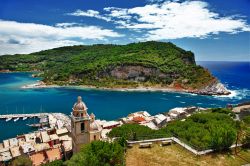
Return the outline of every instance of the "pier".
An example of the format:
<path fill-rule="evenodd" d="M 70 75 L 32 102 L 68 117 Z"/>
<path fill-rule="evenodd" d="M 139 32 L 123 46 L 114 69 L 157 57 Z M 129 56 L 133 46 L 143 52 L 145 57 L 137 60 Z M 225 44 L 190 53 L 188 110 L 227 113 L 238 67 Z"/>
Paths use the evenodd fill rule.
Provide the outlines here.
<path fill-rule="evenodd" d="M 48 113 L 34 113 L 32 114 L 10 114 L 0 115 L 0 119 L 6 119 L 19 118 L 23 118 L 28 117 L 26 118 L 41 117 L 47 116 L 50 114 Z"/>
<path fill-rule="evenodd" d="M 70 132 L 71 130 L 71 121 L 69 117 L 69 116 L 62 113 L 33 113 L 31 114 L 10 114 L 0 115 L 0 119 L 6 119 L 6 123 L 7 122 L 14 119 L 15 120 L 17 121 L 19 118 L 23 120 L 26 120 L 27 118 L 31 118 L 38 117 L 36 118 L 46 117 L 44 116 L 48 117 L 49 121 L 50 128 L 51 127 L 59 126 L 57 127 L 60 128 L 63 126 L 65 126 Z"/>

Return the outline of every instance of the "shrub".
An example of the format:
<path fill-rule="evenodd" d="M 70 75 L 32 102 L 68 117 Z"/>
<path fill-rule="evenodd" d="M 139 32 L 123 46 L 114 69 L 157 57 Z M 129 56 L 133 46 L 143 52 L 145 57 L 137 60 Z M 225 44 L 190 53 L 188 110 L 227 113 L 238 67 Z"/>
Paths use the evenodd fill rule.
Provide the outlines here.
<path fill-rule="evenodd" d="M 65 165 L 72 166 L 114 166 L 123 165 L 124 159 L 124 150 L 122 146 L 117 143 L 112 143 L 100 141 L 95 141 L 91 143 L 90 144 L 84 145 L 80 152 L 73 155 L 73 156 L 70 160 L 65 162 Z"/>

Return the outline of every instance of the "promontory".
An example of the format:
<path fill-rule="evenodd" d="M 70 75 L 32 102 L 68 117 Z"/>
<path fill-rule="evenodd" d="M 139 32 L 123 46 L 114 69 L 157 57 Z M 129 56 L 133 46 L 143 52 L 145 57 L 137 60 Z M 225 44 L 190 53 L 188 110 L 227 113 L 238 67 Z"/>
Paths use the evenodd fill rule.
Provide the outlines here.
<path fill-rule="evenodd" d="M 36 73 L 35 76 L 41 77 L 43 82 L 47 85 L 88 86 L 99 88 L 114 89 L 136 89 L 142 88 L 147 89 L 170 90 L 194 93 L 208 95 L 227 95 L 231 93 L 206 69 L 196 64 L 194 54 L 190 51 L 186 51 L 169 42 L 168 43 L 162 42 L 151 41 L 147 42 L 133 43 L 125 45 L 118 45 L 104 44 L 71 46 L 63 47 L 27 54 L 6 55 L 0 56 L 0 71 L 32 71 Z"/>

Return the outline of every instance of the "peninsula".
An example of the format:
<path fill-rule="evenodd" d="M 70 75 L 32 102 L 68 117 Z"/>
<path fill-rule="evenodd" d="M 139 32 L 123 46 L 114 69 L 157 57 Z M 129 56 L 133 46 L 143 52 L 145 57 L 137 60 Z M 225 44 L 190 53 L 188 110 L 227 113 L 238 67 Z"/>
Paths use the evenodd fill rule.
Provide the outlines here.
<path fill-rule="evenodd" d="M 0 71 L 31 71 L 36 72 L 33 76 L 42 78 L 41 87 L 51 86 L 84 86 L 107 89 L 122 90 L 151 90 L 176 91 L 193 93 L 207 95 L 227 95 L 231 93 L 206 69 L 196 64 L 194 54 L 190 51 L 186 51 L 169 42 L 167 43 L 163 42 L 149 41 L 150 42 L 133 43 L 125 45 L 116 45 L 106 44 L 71 46 L 57 48 L 29 54 L 5 55 L 0 57 Z M 39 83 L 36 87 L 40 87 Z"/>

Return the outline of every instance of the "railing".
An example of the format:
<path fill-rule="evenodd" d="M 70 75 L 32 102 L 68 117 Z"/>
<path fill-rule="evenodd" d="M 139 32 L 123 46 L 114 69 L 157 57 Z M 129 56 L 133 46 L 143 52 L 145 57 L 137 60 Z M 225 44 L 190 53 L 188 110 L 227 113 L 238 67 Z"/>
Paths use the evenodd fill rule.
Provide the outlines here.
<path fill-rule="evenodd" d="M 151 139 L 135 141 L 127 141 L 127 143 L 131 145 L 131 144 L 146 143 L 151 142 L 155 142 L 171 140 L 176 143 L 178 144 L 189 151 L 196 155 L 202 155 L 213 152 L 215 150 L 211 149 L 205 149 L 201 150 L 195 149 L 189 145 L 183 142 L 179 139 L 175 137 L 169 137 L 167 138 L 161 138 Z M 231 148 L 233 148 L 242 146 L 242 144 L 238 144 L 237 147 L 235 144 L 230 147 Z"/>

